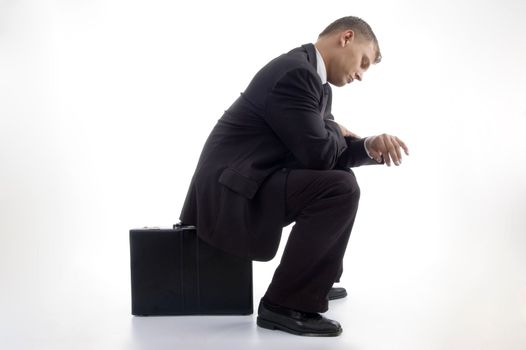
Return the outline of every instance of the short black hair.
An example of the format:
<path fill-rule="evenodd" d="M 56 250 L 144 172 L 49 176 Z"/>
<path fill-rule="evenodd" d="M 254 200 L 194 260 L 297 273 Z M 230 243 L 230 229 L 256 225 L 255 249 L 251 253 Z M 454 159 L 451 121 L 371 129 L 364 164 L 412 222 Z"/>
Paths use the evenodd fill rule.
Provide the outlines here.
<path fill-rule="evenodd" d="M 376 50 L 376 55 L 374 63 L 379 63 L 382 57 L 377 39 L 369 24 L 362 19 L 354 16 L 346 16 L 348 17 L 343 17 L 333 22 L 322 31 L 319 35 L 320 37 L 340 31 L 352 29 L 351 30 L 360 35 L 365 39 L 374 43 Z"/>

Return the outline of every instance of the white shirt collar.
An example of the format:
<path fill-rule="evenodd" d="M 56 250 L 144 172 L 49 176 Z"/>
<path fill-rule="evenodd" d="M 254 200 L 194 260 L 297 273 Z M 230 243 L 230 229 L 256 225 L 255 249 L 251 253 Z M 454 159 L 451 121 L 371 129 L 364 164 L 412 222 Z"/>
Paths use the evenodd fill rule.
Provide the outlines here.
<path fill-rule="evenodd" d="M 323 58 L 321 54 L 316 47 L 315 47 L 317 62 L 317 72 L 322 82 L 322 84 L 326 84 L 327 82 L 327 76 L 326 67 Z"/>

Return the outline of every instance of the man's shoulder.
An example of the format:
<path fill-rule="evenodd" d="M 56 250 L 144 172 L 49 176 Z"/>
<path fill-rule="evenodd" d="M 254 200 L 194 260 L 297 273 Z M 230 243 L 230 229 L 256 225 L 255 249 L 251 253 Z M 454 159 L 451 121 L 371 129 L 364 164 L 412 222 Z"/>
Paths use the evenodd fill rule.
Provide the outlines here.
<path fill-rule="evenodd" d="M 309 52 L 309 43 L 295 48 L 271 60 L 262 70 L 268 74 L 270 74 L 276 78 L 281 77 L 288 72 L 298 70 L 307 71 L 313 75 L 317 75 L 316 66 L 316 61 L 313 62 L 313 56 L 316 52 Z M 312 46 L 312 50 L 314 50 L 314 46 Z"/>
<path fill-rule="evenodd" d="M 306 44 L 295 48 L 277 57 L 274 61 L 279 64 L 290 65 L 294 67 L 299 67 L 303 66 L 308 67 L 316 67 L 311 61 L 314 51 L 310 52 L 311 51 L 309 45 L 313 44 Z M 314 50 L 314 46 L 312 46 L 312 50 Z"/>
<path fill-rule="evenodd" d="M 291 50 L 275 58 L 269 62 L 257 72 L 248 86 L 245 91 L 245 96 L 253 101 L 257 101 L 268 92 L 272 90 L 278 83 L 288 79 L 292 81 L 297 80 L 296 84 L 305 81 L 305 84 L 319 85 L 319 90 L 321 90 L 321 81 L 317 73 L 316 66 L 315 49 L 313 45 L 306 44 Z"/>

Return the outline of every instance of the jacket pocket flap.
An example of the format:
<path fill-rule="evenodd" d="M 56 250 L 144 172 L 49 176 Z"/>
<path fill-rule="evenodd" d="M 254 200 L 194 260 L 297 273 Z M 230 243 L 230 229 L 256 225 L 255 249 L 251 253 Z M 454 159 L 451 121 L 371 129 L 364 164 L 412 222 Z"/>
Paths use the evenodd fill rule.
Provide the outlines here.
<path fill-rule="evenodd" d="M 222 184 L 234 191 L 244 196 L 249 199 L 252 199 L 257 191 L 259 186 L 257 182 L 242 175 L 233 169 L 231 168 L 225 168 L 221 174 L 218 181 Z"/>

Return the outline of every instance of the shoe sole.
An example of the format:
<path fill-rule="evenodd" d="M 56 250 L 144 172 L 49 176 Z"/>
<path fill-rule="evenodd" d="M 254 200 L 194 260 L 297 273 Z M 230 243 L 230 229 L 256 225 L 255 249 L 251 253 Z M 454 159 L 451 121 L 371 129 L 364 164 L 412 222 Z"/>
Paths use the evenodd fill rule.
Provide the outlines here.
<path fill-rule="evenodd" d="M 266 320 L 258 316 L 257 319 L 257 325 L 263 328 L 273 330 L 281 330 L 292 334 L 304 336 L 328 337 L 332 337 L 340 335 L 342 331 L 341 327 L 337 332 L 327 333 L 303 332 L 289 328 L 271 321 Z"/>
<path fill-rule="evenodd" d="M 348 295 L 346 291 L 344 293 L 336 294 L 333 295 L 329 297 L 328 298 L 329 302 L 331 300 L 341 299 L 347 297 L 347 295 Z"/>

